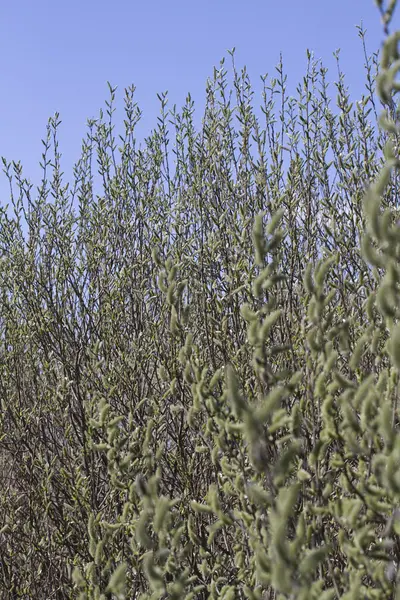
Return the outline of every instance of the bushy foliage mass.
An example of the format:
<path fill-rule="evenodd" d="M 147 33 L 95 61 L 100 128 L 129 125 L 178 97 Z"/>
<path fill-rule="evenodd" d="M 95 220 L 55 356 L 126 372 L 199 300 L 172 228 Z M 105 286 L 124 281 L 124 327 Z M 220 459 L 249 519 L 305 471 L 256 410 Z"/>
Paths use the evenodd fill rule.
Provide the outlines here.
<path fill-rule="evenodd" d="M 207 85 L 207 103 L 200 132 L 194 126 L 194 103 L 189 95 L 181 112 L 168 108 L 166 95 L 160 95 L 161 111 L 156 128 L 139 148 L 134 133 L 141 114 L 131 88 L 125 91 L 125 133 L 117 142 L 113 121 L 115 89 L 110 86 L 110 99 L 99 119 L 90 121 L 71 187 L 63 182 L 57 138 L 59 115 L 50 120 L 44 146 L 42 184 L 34 195 L 19 163 L 2 162 L 10 184 L 11 208 L 0 211 L 0 317 L 0 594 L 2 598 L 65 599 L 305 599 L 400 599 L 400 448 L 399 421 L 400 317 L 399 142 L 397 104 L 400 32 L 387 36 L 380 58 L 365 51 L 365 30 L 358 29 L 365 53 L 366 95 L 353 105 L 338 60 L 337 113 L 331 107 L 325 68 L 308 52 L 308 69 L 295 97 L 288 97 L 282 59 L 273 78 L 263 77 L 262 118 L 255 116 L 252 88 L 246 70 L 237 71 L 232 50 L 233 87 L 229 90 L 224 60 Z M 378 2 L 387 28 L 396 2 L 387 10 Z M 378 118 L 375 89 L 385 110 Z M 171 128 L 176 134 L 171 156 L 169 146 Z M 102 193 L 96 193 L 95 164 Z"/>

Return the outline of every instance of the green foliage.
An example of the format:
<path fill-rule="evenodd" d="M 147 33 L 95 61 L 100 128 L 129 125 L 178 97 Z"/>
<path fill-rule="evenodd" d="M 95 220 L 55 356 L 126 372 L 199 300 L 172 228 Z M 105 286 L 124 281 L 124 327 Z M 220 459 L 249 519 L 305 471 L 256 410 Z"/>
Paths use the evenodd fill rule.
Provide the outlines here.
<path fill-rule="evenodd" d="M 138 149 L 133 136 L 140 115 L 132 87 L 125 92 L 125 134 L 118 152 L 112 120 L 116 90 L 111 87 L 106 119 L 91 121 L 71 188 L 63 182 L 57 141 L 58 115 L 50 120 L 43 155 L 44 178 L 35 200 L 19 163 L 2 163 L 10 183 L 12 211 L 1 210 L 0 329 L 0 454 L 3 485 L 0 492 L 0 588 L 4 598 L 133 599 L 311 600 L 400 598 L 398 567 L 400 560 L 400 449 L 398 400 L 400 359 L 400 229 L 397 220 L 399 111 L 396 106 L 399 34 L 387 31 L 397 2 L 377 2 L 387 36 L 378 73 L 377 55 L 365 56 L 368 94 L 353 108 L 339 67 L 338 116 L 330 109 L 324 70 L 308 51 L 308 72 L 295 97 L 288 98 L 282 60 L 269 84 L 263 77 L 263 125 L 253 112 L 251 83 L 245 68 L 238 74 L 231 51 L 235 105 L 226 93 L 228 82 L 223 60 L 207 85 L 207 103 L 201 132 L 195 132 L 190 94 L 181 113 L 168 108 L 166 95 L 160 95 L 161 111 L 157 127 Z M 175 128 L 175 168 L 170 165 L 168 124 Z M 92 155 L 96 154 L 102 190 L 96 194 Z M 374 85 L 385 110 L 378 120 L 374 98 Z M 280 119 L 274 115 L 276 94 L 282 95 Z M 368 119 L 372 112 L 380 127 L 376 130 Z M 365 49 L 365 31 L 358 29 Z M 285 152 L 291 160 L 285 173 Z"/>

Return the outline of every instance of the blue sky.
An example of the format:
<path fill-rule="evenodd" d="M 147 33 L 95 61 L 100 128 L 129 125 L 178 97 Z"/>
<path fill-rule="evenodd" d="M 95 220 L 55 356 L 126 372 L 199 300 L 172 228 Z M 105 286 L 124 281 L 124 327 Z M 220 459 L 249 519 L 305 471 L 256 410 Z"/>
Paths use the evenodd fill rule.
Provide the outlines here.
<path fill-rule="evenodd" d="M 72 180 L 72 166 L 79 157 L 82 138 L 85 134 L 87 118 L 96 117 L 108 96 L 107 81 L 117 87 L 117 107 L 123 107 L 123 89 L 133 83 L 136 87 L 136 98 L 143 113 L 138 136 L 146 136 L 156 124 L 159 106 L 156 94 L 167 90 L 170 104 L 183 105 L 188 91 L 195 101 L 198 123 L 204 107 L 206 81 L 224 56 L 229 60 L 228 50 L 235 46 L 237 67 L 246 66 L 256 91 L 261 89 L 260 74 L 273 76 L 282 50 L 289 95 L 294 94 L 296 87 L 306 72 L 306 48 L 312 50 L 328 69 L 327 79 L 332 82 L 331 99 L 337 97 L 333 85 L 337 76 L 333 51 L 341 48 L 341 66 L 354 99 L 358 99 L 364 91 L 365 77 L 361 42 L 356 27 L 362 22 L 367 31 L 367 48 L 369 54 L 379 48 L 384 35 L 374 0 L 290 0 L 277 2 L 269 0 L 202 0 L 198 2 L 149 0 L 136 1 L 72 0 L 62 2 L 20 0 L 3 3 L 0 27 L 1 92 L 0 97 L 0 155 L 10 160 L 21 160 L 25 174 L 35 186 L 40 184 L 41 171 L 39 166 L 48 118 L 58 111 L 62 121 L 59 138 L 63 169 L 67 180 Z M 5 175 L 0 174 L 0 205 L 9 202 Z M 120 109 L 116 116 L 121 121 L 123 114 Z M 398 14 L 391 28 L 399 24 Z"/>

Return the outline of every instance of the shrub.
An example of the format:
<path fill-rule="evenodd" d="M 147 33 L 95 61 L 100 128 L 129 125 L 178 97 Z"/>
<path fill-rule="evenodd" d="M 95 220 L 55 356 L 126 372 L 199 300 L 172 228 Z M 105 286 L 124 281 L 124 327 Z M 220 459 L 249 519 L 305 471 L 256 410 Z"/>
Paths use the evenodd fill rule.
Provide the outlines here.
<path fill-rule="evenodd" d="M 399 501 L 398 370 L 400 366 L 399 295 L 399 231 L 396 223 L 398 126 L 395 100 L 399 32 L 387 37 L 378 74 L 377 54 L 365 56 L 368 94 L 353 106 L 338 61 L 337 114 L 330 108 L 325 69 L 308 52 L 308 70 L 296 98 L 287 98 L 282 59 L 277 66 L 277 76 L 263 86 L 262 124 L 253 109 L 253 91 L 245 68 L 239 74 L 231 51 L 235 107 L 228 95 L 224 60 L 207 85 L 207 100 L 202 129 L 197 133 L 193 121 L 194 104 L 189 94 L 181 113 L 169 109 L 163 94 L 158 126 L 138 149 L 133 135 L 140 116 L 132 87 L 125 91 L 125 134 L 118 150 L 112 118 L 116 90 L 111 86 L 106 119 L 90 120 L 71 188 L 63 182 L 57 139 L 59 116 L 50 119 L 43 154 L 44 179 L 35 198 L 19 163 L 2 162 L 10 182 L 12 211 L 1 211 L 0 398 L 0 443 L 3 485 L 0 495 L 0 585 L 6 598 L 209 598 L 257 600 L 267 598 L 391 598 L 396 596 L 400 524 Z M 378 131 L 367 118 L 376 114 L 374 83 L 385 109 Z M 170 165 L 168 122 L 175 128 L 175 166 Z M 103 193 L 97 195 L 93 162 L 96 153 Z M 386 11 L 379 5 L 388 27 L 395 3 Z M 274 114 L 277 93 L 281 98 L 280 120 Z M 365 31 L 358 29 L 365 51 Z"/>

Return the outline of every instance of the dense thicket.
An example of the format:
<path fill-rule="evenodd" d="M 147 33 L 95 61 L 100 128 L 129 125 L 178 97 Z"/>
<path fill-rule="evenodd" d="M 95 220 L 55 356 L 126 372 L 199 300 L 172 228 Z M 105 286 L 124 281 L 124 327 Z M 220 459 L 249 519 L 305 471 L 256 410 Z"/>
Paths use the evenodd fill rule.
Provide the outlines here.
<path fill-rule="evenodd" d="M 140 114 L 132 88 L 125 91 L 125 135 L 115 140 L 113 119 L 115 88 L 101 118 L 90 122 L 71 186 L 64 183 L 57 140 L 58 116 L 50 120 L 43 158 L 43 181 L 36 193 L 24 178 L 20 164 L 2 161 L 10 183 L 11 209 L 2 209 L 0 227 L 0 447 L 2 484 L 0 494 L 0 586 L 2 598 L 200 598 L 380 598 L 394 598 L 400 549 L 398 404 L 399 235 L 396 220 L 399 182 L 396 170 L 365 196 L 387 160 L 397 167 L 398 134 L 392 84 L 384 77 L 397 55 L 397 37 L 382 60 L 379 92 L 393 129 L 379 128 L 375 91 L 379 57 L 365 55 L 366 95 L 352 104 L 337 55 L 336 109 L 332 107 L 325 68 L 308 53 L 308 70 L 294 97 L 288 97 L 282 60 L 273 79 L 265 78 L 260 117 L 255 117 L 253 91 L 245 69 L 237 73 L 232 52 L 233 89 L 229 91 L 224 61 L 207 85 L 207 104 L 200 132 L 193 124 L 194 104 L 189 95 L 181 112 L 169 109 L 164 95 L 157 127 L 140 147 L 134 137 Z M 96 169 L 102 192 L 96 195 Z M 358 30 L 365 51 L 365 31 Z"/>

